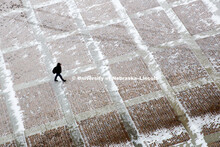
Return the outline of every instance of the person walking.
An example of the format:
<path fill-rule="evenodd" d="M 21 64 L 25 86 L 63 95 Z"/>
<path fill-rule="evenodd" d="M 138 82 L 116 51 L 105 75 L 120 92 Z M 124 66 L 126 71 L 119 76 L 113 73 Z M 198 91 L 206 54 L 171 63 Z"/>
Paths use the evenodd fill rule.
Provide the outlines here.
<path fill-rule="evenodd" d="M 62 81 L 65 82 L 67 81 L 65 80 L 64 80 L 61 74 L 62 70 L 61 63 L 57 63 L 57 66 L 53 68 L 52 72 L 55 74 L 56 74 L 54 80 L 55 82 L 59 81 L 57 79 L 58 75 Z"/>

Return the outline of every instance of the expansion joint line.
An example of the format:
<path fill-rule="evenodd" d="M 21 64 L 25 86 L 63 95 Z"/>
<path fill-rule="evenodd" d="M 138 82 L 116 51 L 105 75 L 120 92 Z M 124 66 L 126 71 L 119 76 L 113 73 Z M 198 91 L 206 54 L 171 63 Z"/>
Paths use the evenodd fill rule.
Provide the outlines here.
<path fill-rule="evenodd" d="M 193 46 L 193 48 L 199 49 L 199 47 L 195 41 L 194 42 L 193 38 L 187 30 L 183 24 L 179 19 L 175 13 L 172 9 L 170 5 L 165 1 L 167 0 L 157 0 L 158 2 L 164 10 L 166 14 L 170 20 L 174 25 L 179 33 L 181 34 L 181 38 L 185 40 L 189 45 Z M 190 123 L 188 122 L 193 123 L 189 116 L 186 114 L 184 115 L 187 117 L 183 117 L 179 120 L 184 123 L 183 124 L 188 132 L 192 140 L 192 143 L 195 145 L 207 145 L 207 144 L 204 138 L 204 134 L 203 136 L 199 130 L 197 130 L 193 129 L 189 124 Z M 211 64 L 209 62 L 206 57 L 202 55 L 202 51 L 200 50 L 192 50 L 195 55 L 201 64 L 202 65 L 206 67 L 208 67 L 212 68 Z M 180 32 L 178 28 L 182 28 Z M 203 59 L 199 58 L 199 57 L 203 56 Z M 203 63 L 203 64 L 201 63 L 202 61 Z M 203 60 L 206 59 L 205 61 Z M 188 41 L 189 40 L 191 41 Z"/>
<path fill-rule="evenodd" d="M 68 100 L 60 83 L 59 85 L 52 83 L 54 81 L 51 81 L 50 85 L 52 86 L 53 91 L 54 91 L 59 104 L 60 105 L 66 121 L 67 123 L 68 128 L 70 132 L 71 137 L 75 146 L 84 146 L 84 142 L 78 126 L 74 115 L 72 111 Z M 31 8 L 27 12 L 28 17 L 29 21 L 31 21 L 33 25 L 32 24 L 32 29 L 36 38 L 36 39 L 39 43 L 39 50 L 44 58 L 44 62 L 47 68 L 46 68 L 48 73 L 51 73 L 51 70 L 53 67 L 55 62 L 47 46 L 46 42 L 46 38 L 44 37 L 44 33 L 39 26 L 39 24 L 32 6 L 29 0 L 22 0 L 24 4 L 27 8 Z M 51 74 L 50 78 L 53 79 L 52 75 Z"/>
<path fill-rule="evenodd" d="M 111 99 L 116 106 L 117 112 L 118 112 L 126 130 L 130 138 L 135 146 L 143 146 L 143 145 L 140 140 L 140 136 L 138 131 L 121 97 L 118 91 L 118 89 L 113 80 L 106 80 L 107 79 L 111 79 L 112 75 L 108 69 L 109 67 L 106 65 L 107 59 L 105 61 L 105 58 L 102 53 L 99 47 L 90 34 L 89 30 L 86 29 L 86 25 L 76 5 L 74 0 L 66 0 L 68 6 L 71 14 L 72 16 L 76 16 L 75 20 L 77 25 L 79 29 L 82 34 L 82 38 L 81 39 L 85 41 L 91 57 L 95 63 L 100 74 L 105 79 L 103 82 L 109 94 Z"/>
<path fill-rule="evenodd" d="M 129 34 L 133 37 L 135 43 L 137 44 L 138 48 L 137 54 L 143 58 L 145 63 L 147 64 L 150 71 L 155 77 L 161 88 L 165 94 L 169 102 L 177 115 L 180 116 L 182 115 L 185 116 L 181 121 L 184 126 L 189 133 L 189 134 L 191 138 L 195 138 L 194 136 L 195 132 L 191 133 L 189 131 L 188 123 L 187 123 L 189 119 L 185 114 L 186 111 L 178 100 L 175 95 L 175 92 L 169 84 L 162 72 L 153 55 L 150 51 L 148 46 L 144 43 L 140 35 L 136 29 L 133 23 L 130 18 L 127 14 L 125 9 L 122 5 L 119 0 L 112 0 L 112 2 L 119 15 L 122 19 L 126 20 L 124 24 L 125 24 L 126 30 L 127 28 Z M 192 141 L 193 144 L 196 144 L 194 143 L 196 142 Z"/>
<path fill-rule="evenodd" d="M 177 30 L 179 29 L 177 28 L 181 28 L 180 34 L 182 39 L 185 40 L 190 47 L 192 52 L 193 52 L 200 64 L 204 67 L 208 74 L 211 79 L 210 81 L 211 81 L 217 85 L 218 89 L 220 89 L 219 80 L 220 82 L 219 77 L 216 71 L 213 67 L 212 65 L 204 54 L 200 47 L 195 40 L 190 34 L 188 30 L 186 29 L 184 25 L 173 10 L 172 9 L 170 5 L 165 1 L 167 0 L 157 0 L 158 2 L 163 8 L 168 17 L 172 23 L 173 23 Z M 200 142 L 196 140 L 200 140 L 205 145 L 207 145 L 206 141 L 204 136 L 199 129 L 193 130 L 194 129 L 189 127 L 190 131 L 196 135 L 193 136 L 196 136 L 195 141 L 198 142 Z M 208 0 L 204 1 L 205 0 L 201 0 L 205 3 L 210 2 L 208 3 L 212 3 Z M 189 118 L 190 123 L 193 123 Z M 199 143 L 195 144 L 198 145 L 199 145 Z"/>
<path fill-rule="evenodd" d="M 7 109 L 10 119 L 10 123 L 12 127 L 13 131 L 14 138 L 16 142 L 17 146 L 22 147 L 26 147 L 27 145 L 24 132 L 24 126 L 22 117 L 23 115 L 20 109 L 18 97 L 17 99 L 16 96 L 15 92 L 13 88 L 13 84 L 12 80 L 11 71 L 7 69 L 6 68 L 6 67 L 3 55 L 1 51 L 0 52 L 0 83 L 2 87 L 3 97 L 5 101 Z"/>
<path fill-rule="evenodd" d="M 191 35 L 182 22 L 173 10 L 171 6 L 165 1 L 167 0 L 158 0 L 158 2 L 164 10 L 170 20 L 174 25 L 175 26 L 177 31 L 180 33 L 181 37 L 191 48 L 191 50 L 196 57 L 199 62 L 204 68 L 206 71 L 208 75 L 212 80 L 211 81 L 217 85 L 218 89 L 220 89 L 220 79 L 219 75 L 203 52 L 200 47 L 197 43 L 194 37 L 192 36 Z M 205 1 L 210 3 L 212 3 L 208 0 Z M 205 0 L 201 0 L 203 1 Z M 180 30 L 182 31 L 179 31 Z"/>

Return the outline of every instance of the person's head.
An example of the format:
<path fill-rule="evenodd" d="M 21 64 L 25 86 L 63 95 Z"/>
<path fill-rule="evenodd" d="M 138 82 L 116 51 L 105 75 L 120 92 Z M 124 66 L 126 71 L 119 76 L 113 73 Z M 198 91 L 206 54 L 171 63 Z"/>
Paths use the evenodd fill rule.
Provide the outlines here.
<path fill-rule="evenodd" d="M 61 66 L 61 63 L 57 63 L 57 66 Z"/>

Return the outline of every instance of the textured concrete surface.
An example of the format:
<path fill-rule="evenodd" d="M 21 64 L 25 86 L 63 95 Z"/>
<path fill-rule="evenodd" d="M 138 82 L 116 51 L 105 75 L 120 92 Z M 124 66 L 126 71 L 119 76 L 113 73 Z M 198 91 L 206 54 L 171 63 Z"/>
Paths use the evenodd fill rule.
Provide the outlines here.
<path fill-rule="evenodd" d="M 220 9 L 220 0 L 87 0 L 0 0 L 0 146 L 105 146 L 219 146 L 220 122 Z M 63 67 L 63 78 L 68 79 L 66 83 L 52 81 L 54 77 L 51 71 L 57 62 L 61 62 Z M 114 77 L 148 77 L 144 80 L 119 80 Z"/>

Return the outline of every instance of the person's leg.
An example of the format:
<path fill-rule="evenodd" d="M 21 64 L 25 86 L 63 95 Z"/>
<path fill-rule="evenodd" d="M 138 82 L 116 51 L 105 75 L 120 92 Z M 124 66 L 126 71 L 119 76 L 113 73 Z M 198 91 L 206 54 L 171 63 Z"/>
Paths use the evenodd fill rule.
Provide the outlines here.
<path fill-rule="evenodd" d="M 60 77 L 63 82 L 67 81 L 65 80 L 64 80 L 61 74 L 57 75 Z"/>
<path fill-rule="evenodd" d="M 59 74 L 56 74 L 54 80 L 55 81 L 59 81 L 57 79 L 58 75 Z"/>

